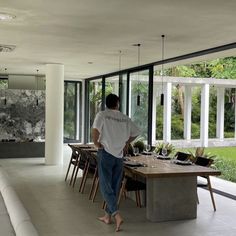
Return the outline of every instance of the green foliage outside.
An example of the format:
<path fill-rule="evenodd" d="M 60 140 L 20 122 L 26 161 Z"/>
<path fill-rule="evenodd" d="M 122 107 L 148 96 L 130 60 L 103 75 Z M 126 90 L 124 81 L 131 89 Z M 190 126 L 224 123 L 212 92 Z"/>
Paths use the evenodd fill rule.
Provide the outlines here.
<path fill-rule="evenodd" d="M 131 117 L 132 119 L 136 124 L 139 128 L 141 132 L 141 136 L 145 139 L 143 140 L 147 140 L 147 130 L 148 110 L 148 84 L 147 82 L 137 83 L 132 83 L 131 96 Z M 137 99 L 138 93 L 140 96 L 140 106 L 137 106 Z"/>
<path fill-rule="evenodd" d="M 163 74 L 167 76 L 182 77 L 210 78 L 225 79 L 236 79 L 236 57 L 227 57 L 229 58 L 218 59 L 210 61 L 187 65 L 173 67 L 165 70 Z M 172 88 L 172 128 L 171 126 L 172 139 L 182 139 L 183 137 L 184 122 L 183 118 L 184 106 L 184 89 L 182 85 L 178 85 Z M 226 138 L 234 137 L 234 123 L 235 115 L 234 111 L 235 103 L 235 89 L 225 89 L 225 130 L 224 130 Z M 200 119 L 201 97 L 201 87 L 195 87 L 192 91 L 192 139 L 200 138 Z M 210 89 L 209 108 L 209 138 L 216 138 L 216 117 L 217 91 L 215 87 L 211 85 Z M 157 115 L 156 139 L 161 140 L 163 136 L 162 131 L 163 116 L 159 114 L 162 113 L 162 108 L 158 103 L 157 107 L 157 111 L 160 111 Z M 155 71 L 155 75 L 160 75 L 160 71 Z"/>
<path fill-rule="evenodd" d="M 236 58 L 232 57 L 220 59 L 188 65 L 173 67 L 164 71 L 166 76 L 191 77 L 201 78 L 236 79 Z M 131 88 L 131 117 L 141 129 L 142 133 L 142 138 L 147 139 L 148 103 L 148 86 L 147 81 L 140 83 L 133 81 Z M 222 172 L 221 178 L 236 182 L 236 148 L 207 148 L 206 152 L 212 155 L 216 155 L 214 165 L 218 169 Z M 183 86 L 177 85 L 172 91 L 172 139 L 183 139 L 183 113 L 184 91 Z M 235 117 L 234 113 L 235 101 L 235 89 L 225 89 L 225 138 L 234 137 L 234 121 Z M 201 97 L 201 88 L 196 86 L 192 92 L 192 138 L 200 138 L 200 119 Z M 216 109 L 217 99 L 216 94 L 217 92 L 215 87 L 211 86 L 210 90 L 209 111 L 209 137 L 212 138 L 216 137 Z M 101 104 L 102 95 L 101 84 L 101 80 L 99 86 L 94 87 L 95 83 L 90 85 L 90 119 L 94 117 Z M 163 140 L 163 106 L 161 106 L 159 101 L 157 101 L 156 132 L 156 140 Z M 106 83 L 106 95 L 114 90 L 112 83 Z M 136 102 L 138 93 L 141 97 L 141 105 L 137 106 Z M 155 71 L 155 75 L 159 75 L 161 71 Z"/>
<path fill-rule="evenodd" d="M 186 77 L 207 78 L 213 78 L 236 79 L 236 58 L 232 57 L 228 57 L 230 58 L 218 59 L 210 61 L 187 65 L 173 67 L 165 70 L 164 75 L 169 76 Z M 147 77 L 147 81 L 139 81 L 131 79 L 131 117 L 140 128 L 143 137 L 146 141 L 147 137 L 148 104 L 148 80 L 147 71 L 142 71 L 139 76 L 143 78 Z M 171 129 L 172 139 L 183 139 L 184 121 L 183 117 L 184 111 L 184 86 L 178 85 L 172 88 L 172 125 Z M 234 125 L 235 89 L 225 89 L 225 137 L 234 137 Z M 192 139 L 200 138 L 200 125 L 201 91 L 201 87 L 195 87 L 192 91 Z M 90 123 L 92 124 L 96 113 L 100 110 L 101 106 L 102 94 L 101 80 L 99 81 L 92 81 L 89 86 L 90 92 Z M 216 97 L 217 89 L 212 85 L 210 89 L 209 108 L 209 138 L 216 138 L 216 113 L 217 95 Z M 163 140 L 163 108 L 157 100 L 156 133 L 156 140 Z M 114 88 L 117 87 L 118 80 L 117 82 L 106 82 L 106 89 L 105 91 L 106 95 L 114 91 Z M 141 98 L 141 102 L 140 106 L 137 106 L 137 95 L 139 94 Z M 155 75 L 160 75 L 160 71 L 155 71 Z"/>
<path fill-rule="evenodd" d="M 0 79 L 0 89 L 7 89 L 8 87 L 8 80 L 6 79 Z"/>
<path fill-rule="evenodd" d="M 76 104 L 76 100 L 75 96 L 76 92 L 75 91 L 77 87 L 76 83 L 71 83 L 67 82 L 65 83 L 64 98 L 64 138 L 71 140 L 76 139 L 76 127 L 75 123 L 76 117 L 76 110 L 75 106 Z"/>
<path fill-rule="evenodd" d="M 236 183 L 236 147 L 212 147 L 210 148 L 205 148 L 204 154 L 208 157 L 210 157 L 214 159 L 214 161 L 212 165 L 212 167 L 220 171 L 221 171 L 221 175 L 217 177 L 230 181 L 231 181 Z M 192 149 L 178 149 L 175 151 L 182 151 L 190 153 L 195 153 L 195 148 L 190 148 Z"/>
<path fill-rule="evenodd" d="M 236 183 L 236 147 L 216 147 L 212 148 L 208 148 L 207 147 L 206 152 L 216 155 L 216 156 L 214 159 L 214 165 L 216 169 L 220 170 L 222 174 L 219 177 L 226 180 L 231 181 Z"/>

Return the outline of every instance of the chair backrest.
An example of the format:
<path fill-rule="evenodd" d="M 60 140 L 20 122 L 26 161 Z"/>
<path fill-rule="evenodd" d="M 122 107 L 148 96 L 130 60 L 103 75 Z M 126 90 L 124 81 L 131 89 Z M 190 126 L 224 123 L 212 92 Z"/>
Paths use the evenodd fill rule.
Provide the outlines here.
<path fill-rule="evenodd" d="M 214 160 L 209 158 L 199 156 L 197 157 L 196 158 L 195 164 L 198 165 L 208 167 L 212 164 Z"/>
<path fill-rule="evenodd" d="M 136 175 L 128 168 L 124 167 L 124 176 L 126 179 L 127 180 L 126 185 L 125 187 L 126 191 L 133 191 L 142 190 L 146 189 L 146 184 L 136 179 Z"/>
<path fill-rule="evenodd" d="M 190 159 L 191 158 L 191 154 L 182 152 L 178 152 L 175 154 L 175 158 L 178 160 L 182 161 L 186 161 Z"/>
<path fill-rule="evenodd" d="M 80 153 L 79 152 L 76 148 L 69 144 L 67 145 L 72 149 L 72 153 L 71 158 L 73 159 L 77 159 L 78 158 Z"/>
<path fill-rule="evenodd" d="M 195 157 L 202 156 L 203 156 L 204 152 L 204 149 L 206 148 L 202 147 L 197 147 L 195 153 Z"/>
<path fill-rule="evenodd" d="M 88 154 L 88 160 L 91 167 L 96 167 L 97 165 L 97 161 L 96 157 L 92 152 L 89 156 Z"/>

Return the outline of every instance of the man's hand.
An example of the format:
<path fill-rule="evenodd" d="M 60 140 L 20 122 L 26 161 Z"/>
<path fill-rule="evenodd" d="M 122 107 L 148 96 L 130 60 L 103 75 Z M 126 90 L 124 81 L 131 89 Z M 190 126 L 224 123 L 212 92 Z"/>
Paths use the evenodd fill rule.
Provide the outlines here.
<path fill-rule="evenodd" d="M 128 155 L 129 143 L 126 143 L 125 147 L 123 149 L 123 155 L 125 156 L 127 153 Z"/>
<path fill-rule="evenodd" d="M 92 130 L 92 139 L 94 143 L 95 146 L 99 149 L 103 148 L 103 145 L 98 141 L 99 139 L 100 134 L 98 130 L 94 128 Z"/>

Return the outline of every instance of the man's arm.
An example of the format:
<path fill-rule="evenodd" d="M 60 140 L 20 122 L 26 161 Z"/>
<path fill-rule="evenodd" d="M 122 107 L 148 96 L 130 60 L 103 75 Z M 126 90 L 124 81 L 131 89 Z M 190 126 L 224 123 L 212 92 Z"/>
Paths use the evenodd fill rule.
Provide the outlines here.
<path fill-rule="evenodd" d="M 127 154 L 128 153 L 128 149 L 129 145 L 132 141 L 136 139 L 137 136 L 133 137 L 130 136 L 126 143 L 126 144 L 123 150 L 124 154 Z"/>
<path fill-rule="evenodd" d="M 137 138 L 138 135 L 134 137 L 130 137 L 126 143 L 130 144 L 128 143 L 130 143 Z"/>
<path fill-rule="evenodd" d="M 100 132 L 95 128 L 93 128 L 92 131 L 92 139 L 94 143 L 94 145 L 98 148 L 103 148 L 102 144 L 98 141 L 100 134 Z"/>

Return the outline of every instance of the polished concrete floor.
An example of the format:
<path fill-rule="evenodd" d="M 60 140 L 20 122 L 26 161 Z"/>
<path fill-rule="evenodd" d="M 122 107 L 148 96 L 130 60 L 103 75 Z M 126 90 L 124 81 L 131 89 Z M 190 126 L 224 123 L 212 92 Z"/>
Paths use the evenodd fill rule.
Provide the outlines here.
<path fill-rule="evenodd" d="M 40 236 L 85 236 L 128 235 L 142 236 L 146 235 L 150 236 L 154 235 L 163 236 L 220 236 L 224 235 L 231 236 L 236 236 L 236 226 L 235 222 L 236 216 L 236 201 L 216 194 L 215 196 L 217 211 L 213 211 L 212 204 L 210 198 L 209 192 L 203 189 L 198 189 L 200 203 L 198 206 L 198 215 L 197 219 L 189 220 L 158 223 L 153 223 L 146 220 L 145 215 L 145 209 L 136 207 L 134 202 L 130 200 L 122 200 L 120 209 L 126 222 L 122 225 L 122 231 L 118 233 L 114 232 L 115 224 L 106 225 L 98 221 L 96 218 L 104 213 L 101 208 L 102 200 L 99 194 L 94 204 L 88 200 L 89 185 L 85 190 L 84 194 L 78 193 L 78 184 L 73 191 L 69 184 L 64 182 L 64 178 L 69 158 L 69 154 L 66 150 L 64 157 L 65 166 L 45 166 L 43 158 L 11 159 L 0 159 L 0 165 L 6 170 L 15 189 L 30 215 L 35 226 L 38 231 Z"/>

